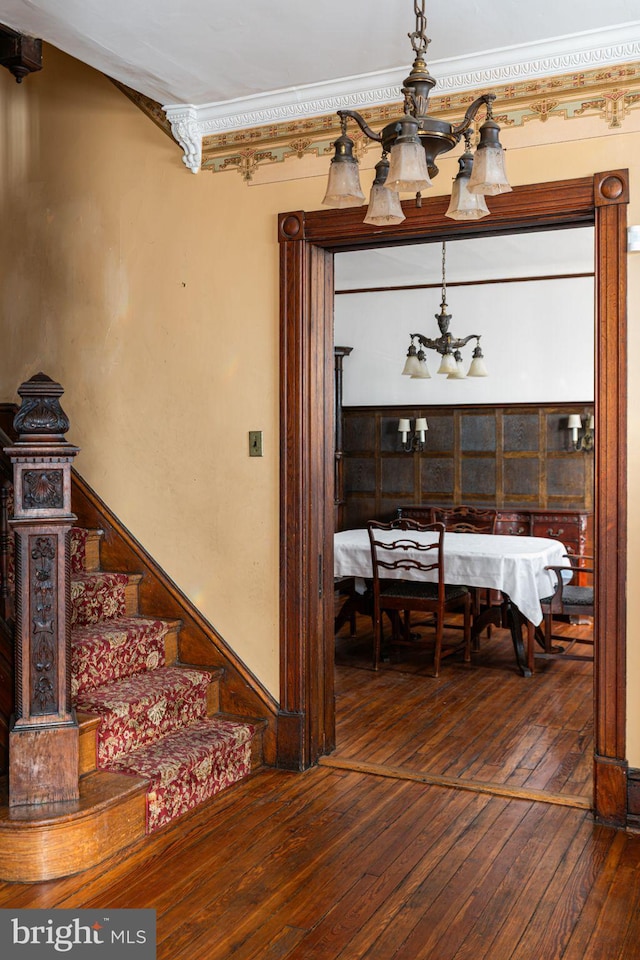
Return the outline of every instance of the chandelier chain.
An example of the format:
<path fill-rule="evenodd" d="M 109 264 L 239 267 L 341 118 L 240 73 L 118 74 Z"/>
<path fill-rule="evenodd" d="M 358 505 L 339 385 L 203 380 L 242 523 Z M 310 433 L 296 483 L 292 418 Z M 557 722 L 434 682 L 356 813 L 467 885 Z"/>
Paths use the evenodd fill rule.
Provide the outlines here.
<path fill-rule="evenodd" d="M 442 304 L 446 306 L 446 276 L 445 272 L 446 252 L 446 244 L 444 240 L 442 246 Z"/>
<path fill-rule="evenodd" d="M 425 12 L 425 0 L 414 0 L 414 10 L 416 18 L 416 27 L 414 32 L 408 34 L 412 48 L 416 54 L 422 55 L 425 53 L 430 42 L 430 38 L 426 38 L 426 32 L 427 22 Z"/>

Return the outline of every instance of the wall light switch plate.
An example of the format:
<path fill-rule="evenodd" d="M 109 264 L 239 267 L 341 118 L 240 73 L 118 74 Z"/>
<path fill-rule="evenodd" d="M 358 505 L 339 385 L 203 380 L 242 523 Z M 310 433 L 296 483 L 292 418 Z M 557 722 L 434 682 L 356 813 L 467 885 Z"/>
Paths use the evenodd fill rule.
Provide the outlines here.
<path fill-rule="evenodd" d="M 263 457 L 263 431 L 249 431 L 249 455 L 253 457 Z"/>

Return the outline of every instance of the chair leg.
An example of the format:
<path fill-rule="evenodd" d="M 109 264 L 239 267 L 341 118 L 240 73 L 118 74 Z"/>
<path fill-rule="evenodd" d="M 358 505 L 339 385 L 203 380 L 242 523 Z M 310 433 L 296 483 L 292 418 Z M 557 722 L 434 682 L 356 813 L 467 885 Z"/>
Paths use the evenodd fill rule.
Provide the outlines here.
<path fill-rule="evenodd" d="M 382 621 L 381 612 L 377 606 L 374 609 L 372 618 L 373 624 L 373 636 L 374 640 L 373 645 L 373 669 L 377 671 L 379 667 L 381 643 L 382 625 Z"/>
<path fill-rule="evenodd" d="M 464 662 L 470 662 L 471 658 L 471 606 L 470 597 L 467 597 L 464 609 Z"/>
<path fill-rule="evenodd" d="M 444 621 L 444 616 L 439 616 L 438 614 L 436 622 L 435 647 L 434 654 L 434 678 L 439 677 L 441 659 Z"/>
<path fill-rule="evenodd" d="M 526 621 L 527 641 L 527 666 L 533 675 L 535 665 L 535 626 L 528 620 Z"/>
<path fill-rule="evenodd" d="M 544 649 L 547 654 L 552 652 L 552 616 L 550 612 L 546 612 L 544 615 Z"/>

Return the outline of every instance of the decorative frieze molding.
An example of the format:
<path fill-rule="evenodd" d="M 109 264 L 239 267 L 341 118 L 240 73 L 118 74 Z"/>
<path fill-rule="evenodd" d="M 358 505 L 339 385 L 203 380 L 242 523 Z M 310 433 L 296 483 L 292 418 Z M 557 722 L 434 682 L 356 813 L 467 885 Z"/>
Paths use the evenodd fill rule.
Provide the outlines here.
<path fill-rule="evenodd" d="M 200 105 L 174 104 L 163 107 L 174 137 L 183 149 L 185 165 L 195 174 L 203 164 L 203 141 L 241 131 L 287 126 L 307 118 L 317 118 L 346 108 L 373 109 L 401 102 L 401 87 L 409 68 L 405 66 L 399 69 L 288 89 L 233 101 Z M 430 62 L 430 68 L 437 81 L 438 98 L 442 100 L 461 93 L 499 85 L 508 86 L 568 73 L 575 74 L 640 60 L 640 21 L 611 28 L 459 58 Z"/>
<path fill-rule="evenodd" d="M 603 133 L 624 131 L 632 112 L 640 110 L 640 62 L 597 70 L 506 85 L 495 89 L 497 96 L 495 114 L 504 132 L 503 144 L 509 150 L 509 130 L 525 129 L 533 122 L 580 120 L 590 119 L 603 126 Z M 340 129 L 334 114 L 287 123 L 232 132 L 204 139 L 202 143 L 202 169 L 217 172 L 234 169 L 249 183 L 260 168 L 294 158 L 331 157 L 333 152 L 332 144 Z M 470 102 L 482 91 L 464 91 L 455 94 L 432 98 L 430 115 L 449 122 L 459 122 Z M 401 111 L 401 103 L 361 111 L 367 122 L 374 130 L 382 127 Z M 370 149 L 377 156 L 373 143 L 357 130 L 352 130 L 356 156 L 367 166 L 373 165 L 365 159 Z M 580 137 L 581 133 L 559 132 L 557 126 L 550 136 L 567 138 Z M 286 176 L 296 178 L 295 169 L 290 169 Z M 631 119 L 633 130 L 638 128 L 638 120 Z M 273 170 L 268 179 L 280 178 Z"/>

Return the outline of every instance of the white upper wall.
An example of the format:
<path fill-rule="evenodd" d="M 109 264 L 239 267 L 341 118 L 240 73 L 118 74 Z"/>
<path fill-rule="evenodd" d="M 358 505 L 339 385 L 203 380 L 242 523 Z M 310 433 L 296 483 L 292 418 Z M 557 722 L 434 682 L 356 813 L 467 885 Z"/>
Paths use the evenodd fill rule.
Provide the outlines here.
<path fill-rule="evenodd" d="M 593 229 L 583 228 L 521 235 L 447 241 L 446 266 L 448 312 L 452 315 L 450 331 L 457 338 L 479 333 L 490 377 L 455 380 L 435 375 L 440 360 L 435 351 L 426 350 L 431 380 L 414 380 L 401 374 L 412 332 L 433 338 L 440 335 L 435 317 L 441 308 L 441 242 L 336 254 L 336 290 L 362 290 L 400 285 L 439 284 L 431 289 L 381 290 L 335 295 L 335 343 L 354 348 L 343 367 L 343 405 L 408 405 L 543 402 L 589 402 L 594 396 L 594 277 L 566 278 L 561 275 L 593 272 Z M 516 278 L 520 281 L 456 286 L 456 282 Z M 471 341 L 462 351 L 467 369 L 476 341 Z"/>

